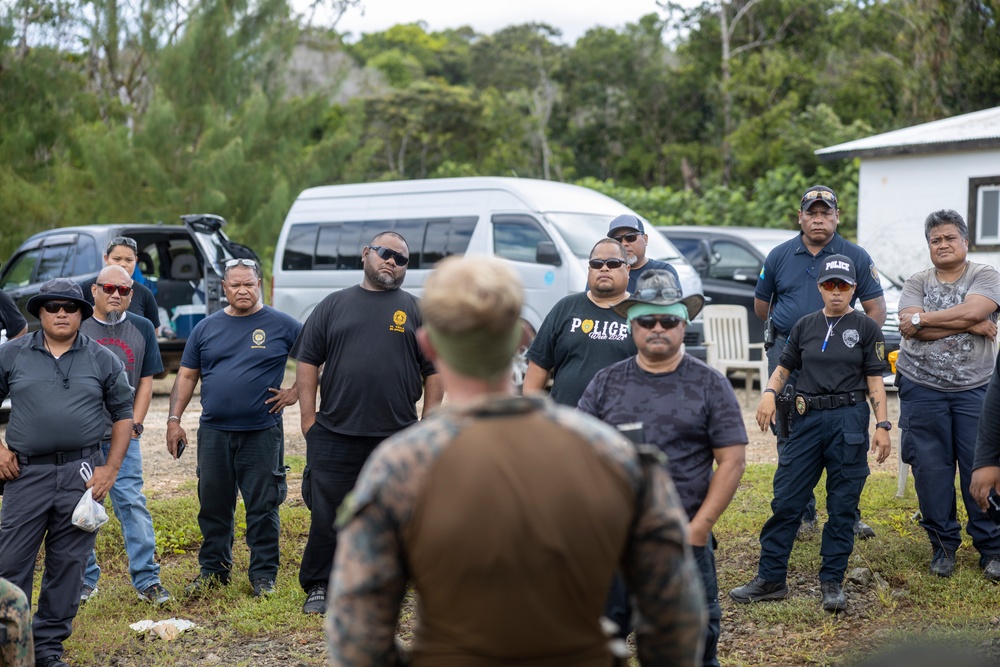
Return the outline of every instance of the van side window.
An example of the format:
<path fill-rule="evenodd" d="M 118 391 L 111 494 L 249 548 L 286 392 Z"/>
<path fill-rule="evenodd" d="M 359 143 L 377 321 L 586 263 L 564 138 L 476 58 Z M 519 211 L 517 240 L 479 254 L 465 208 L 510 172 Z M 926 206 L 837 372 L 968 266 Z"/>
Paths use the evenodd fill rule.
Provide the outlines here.
<path fill-rule="evenodd" d="M 406 241 L 409 248 L 409 266 L 415 268 L 420 266 L 422 255 L 422 241 L 425 235 L 426 220 L 422 219 L 408 219 L 404 220 L 397 220 L 392 230 L 402 236 Z"/>
<path fill-rule="evenodd" d="M 75 259 L 75 265 L 71 274 L 77 276 L 97 272 L 101 269 L 99 259 L 102 253 L 98 252 L 95 239 L 90 235 L 81 233 L 77 242 L 77 249 Z"/>
<path fill-rule="evenodd" d="M 449 256 L 457 254 L 464 254 L 467 249 L 478 217 L 470 216 L 466 217 L 428 220 L 423 245 L 423 252 L 419 268 L 431 268 L 439 261 Z"/>
<path fill-rule="evenodd" d="M 54 245 L 44 247 L 37 271 L 36 282 L 45 282 L 54 278 L 65 277 L 71 275 L 66 268 L 72 268 L 73 245 Z"/>
<path fill-rule="evenodd" d="M 291 225 L 287 236 L 282 266 L 282 270 L 311 270 L 313 266 L 313 259 L 316 255 L 319 264 L 319 250 L 317 241 L 319 226 L 315 224 Z"/>
<path fill-rule="evenodd" d="M 521 262 L 536 263 L 537 246 L 541 242 L 552 240 L 532 217 L 521 215 L 496 215 L 492 217 L 494 245 L 494 252 L 497 257 Z"/>
<path fill-rule="evenodd" d="M 363 268 L 361 256 L 361 250 L 369 239 L 362 239 L 363 222 L 343 222 L 338 249 L 337 269 L 344 270 L 354 270 Z"/>
<path fill-rule="evenodd" d="M 315 264 L 316 268 L 320 268 L 337 269 L 337 256 L 342 227 L 339 223 L 332 225 L 324 225 L 319 228 L 315 252 Z M 288 252 L 286 249 L 286 263 L 288 260 Z"/>
<path fill-rule="evenodd" d="M 31 277 L 34 271 L 35 266 L 41 253 L 41 248 L 36 248 L 23 253 L 15 258 L 8 264 L 6 274 L 0 287 L 6 290 L 9 289 L 27 286 L 31 281 Z"/>

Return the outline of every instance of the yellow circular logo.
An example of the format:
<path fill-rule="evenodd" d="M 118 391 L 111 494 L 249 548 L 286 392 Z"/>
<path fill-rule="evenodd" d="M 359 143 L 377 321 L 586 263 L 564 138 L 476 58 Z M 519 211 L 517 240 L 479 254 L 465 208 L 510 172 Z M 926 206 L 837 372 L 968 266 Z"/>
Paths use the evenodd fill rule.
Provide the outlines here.
<path fill-rule="evenodd" d="M 583 332 L 589 334 L 593 330 L 594 326 L 594 321 L 589 319 L 582 321 L 581 328 Z"/>
<path fill-rule="evenodd" d="M 404 325 L 407 319 L 406 313 L 398 309 L 394 314 L 393 319 L 394 323 L 398 326 Z"/>
<path fill-rule="evenodd" d="M 263 345 L 266 339 L 265 332 L 261 329 L 256 329 L 252 334 L 252 340 L 254 345 L 258 346 Z"/>

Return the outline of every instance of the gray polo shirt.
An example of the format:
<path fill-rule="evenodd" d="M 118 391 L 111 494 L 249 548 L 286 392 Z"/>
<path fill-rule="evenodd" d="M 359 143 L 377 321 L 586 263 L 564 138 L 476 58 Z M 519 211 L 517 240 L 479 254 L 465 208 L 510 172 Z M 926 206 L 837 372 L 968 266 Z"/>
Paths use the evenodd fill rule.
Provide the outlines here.
<path fill-rule="evenodd" d="M 0 346 L 0 400 L 8 396 L 12 398 L 12 408 L 7 433 L 7 447 L 27 456 L 45 455 L 60 451 L 72 451 L 100 443 L 105 429 L 105 407 L 113 421 L 132 418 L 132 388 L 129 384 L 123 364 L 109 351 L 84 334 L 79 334 L 70 349 L 57 360 L 44 348 L 43 335 L 40 330 Z"/>

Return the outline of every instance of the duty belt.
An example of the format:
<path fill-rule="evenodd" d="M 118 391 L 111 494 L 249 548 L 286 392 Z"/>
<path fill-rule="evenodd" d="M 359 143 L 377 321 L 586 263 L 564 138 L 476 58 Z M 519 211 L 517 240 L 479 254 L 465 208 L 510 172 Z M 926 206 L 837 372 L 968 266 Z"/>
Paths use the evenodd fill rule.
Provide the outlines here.
<path fill-rule="evenodd" d="M 17 452 L 17 458 L 20 465 L 39 465 L 52 464 L 61 465 L 65 463 L 79 460 L 87 457 L 99 450 L 99 446 L 95 445 L 77 450 L 63 452 L 59 452 L 43 455 L 27 456 Z"/>
<path fill-rule="evenodd" d="M 795 404 L 797 412 L 802 415 L 813 409 L 819 410 L 832 409 L 853 405 L 865 401 L 865 391 L 853 391 L 839 394 L 821 395 L 812 396 L 803 394 L 797 394 L 795 398 Z"/>

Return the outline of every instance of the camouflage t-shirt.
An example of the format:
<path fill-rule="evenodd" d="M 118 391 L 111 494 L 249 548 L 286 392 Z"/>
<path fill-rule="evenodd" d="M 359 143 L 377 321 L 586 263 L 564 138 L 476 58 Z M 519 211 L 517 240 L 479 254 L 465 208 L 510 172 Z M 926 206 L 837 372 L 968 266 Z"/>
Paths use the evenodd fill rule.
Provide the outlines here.
<path fill-rule="evenodd" d="M 615 427 L 641 422 L 644 442 L 660 448 L 667 456 L 667 466 L 689 518 L 694 516 L 707 494 L 713 473 L 713 449 L 747 444 L 748 440 L 739 404 L 731 385 L 723 375 L 687 353 L 673 372 L 654 374 L 640 368 L 634 356 L 600 371 L 589 384 L 578 404 L 579 409 Z"/>
<path fill-rule="evenodd" d="M 923 341 L 903 338 L 897 368 L 906 378 L 920 385 L 942 391 L 958 391 L 972 389 L 988 383 L 992 374 L 997 352 L 997 344 L 983 336 L 964 332 L 931 341 Z M 939 281 L 934 268 L 915 273 L 904 284 L 898 307 L 899 311 L 916 306 L 927 312 L 945 310 L 961 304 L 969 294 L 980 295 L 1000 304 L 1000 273 L 990 266 L 969 261 L 965 273 L 956 281 L 949 283 Z M 995 324 L 998 320 L 998 314 L 996 310 L 988 317 Z"/>

